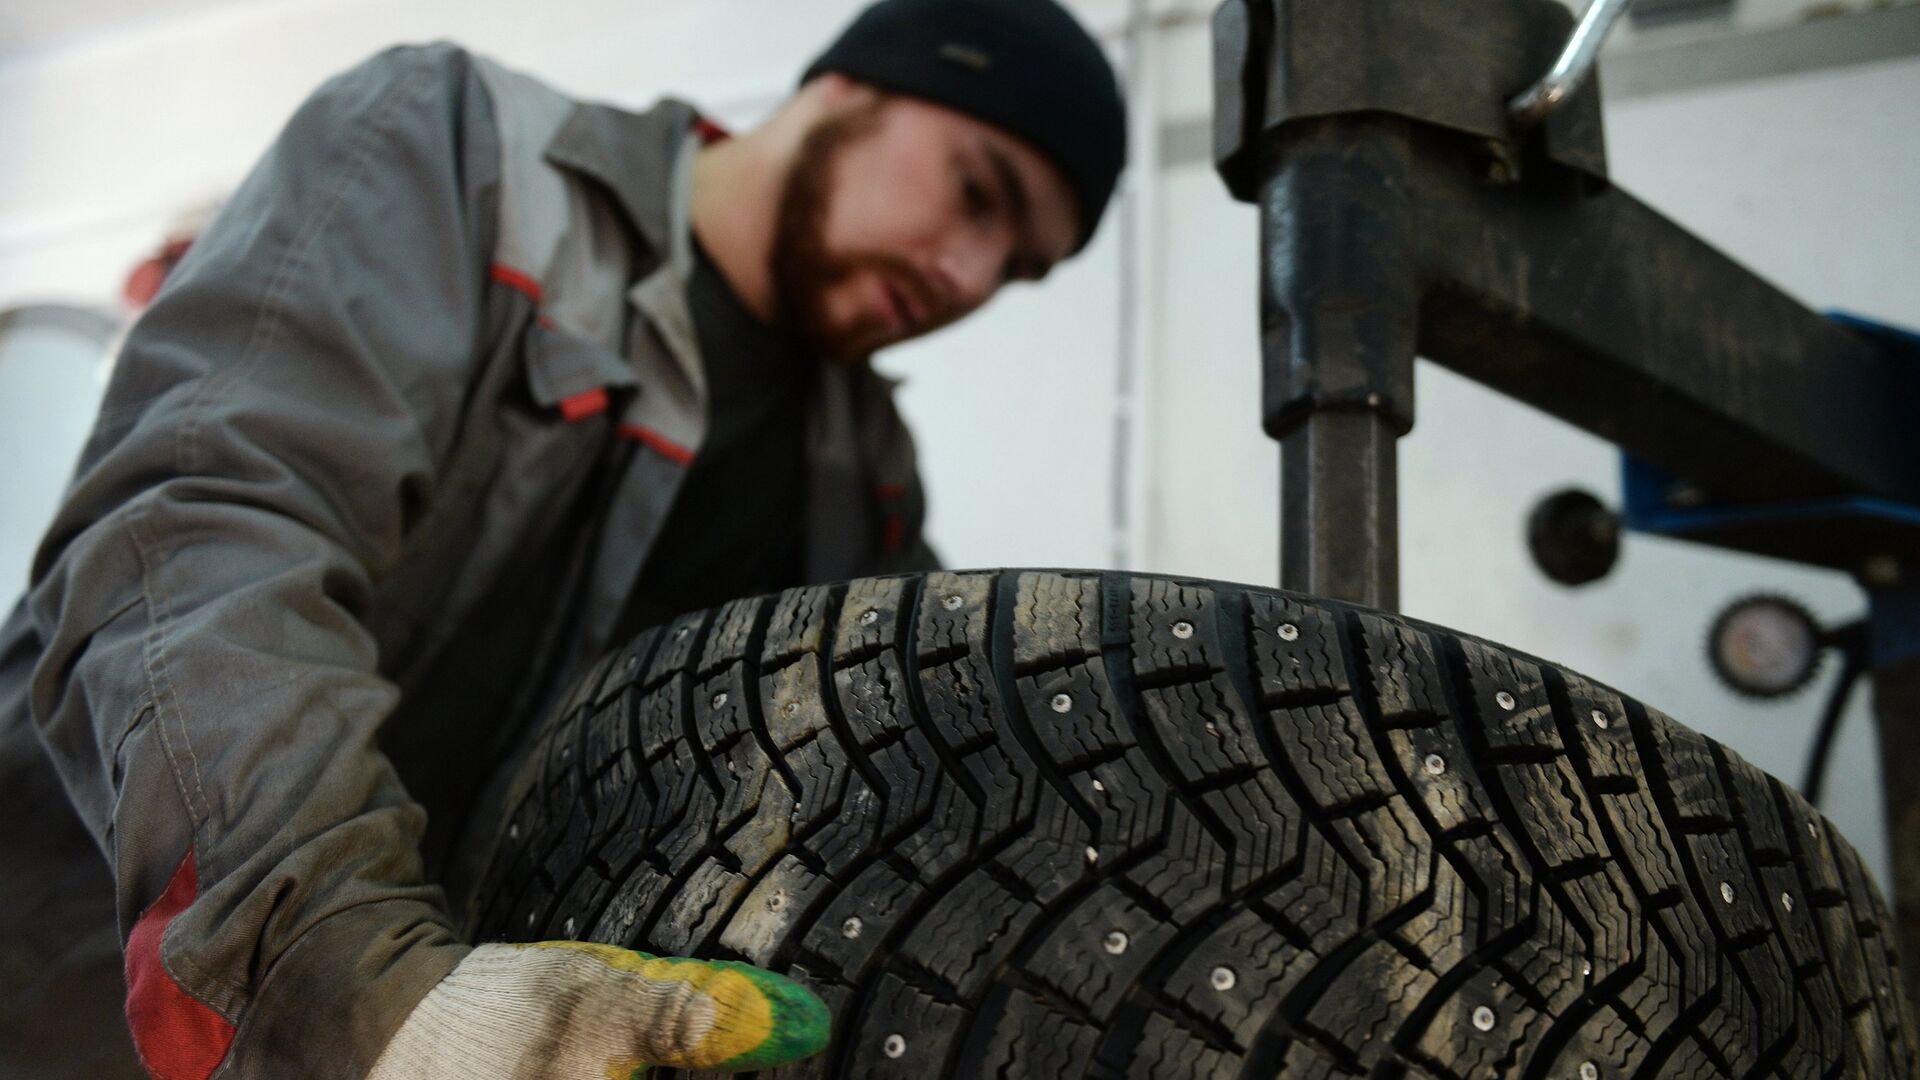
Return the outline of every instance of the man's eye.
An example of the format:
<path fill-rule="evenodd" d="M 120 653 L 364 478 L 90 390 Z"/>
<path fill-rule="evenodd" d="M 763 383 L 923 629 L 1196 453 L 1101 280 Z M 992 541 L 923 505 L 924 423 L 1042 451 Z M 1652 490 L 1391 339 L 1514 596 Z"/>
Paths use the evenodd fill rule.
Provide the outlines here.
<path fill-rule="evenodd" d="M 963 203 L 968 215 L 976 217 L 986 215 L 992 208 L 992 198 L 986 187 L 972 176 L 964 176 L 962 182 Z"/>

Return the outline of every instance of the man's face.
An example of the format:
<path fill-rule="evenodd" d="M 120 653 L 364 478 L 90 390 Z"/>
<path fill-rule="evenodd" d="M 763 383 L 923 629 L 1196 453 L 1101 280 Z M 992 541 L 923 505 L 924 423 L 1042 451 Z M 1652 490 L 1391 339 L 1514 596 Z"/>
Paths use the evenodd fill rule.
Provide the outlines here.
<path fill-rule="evenodd" d="M 980 307 L 1009 280 L 1037 280 L 1072 251 L 1078 234 L 1075 199 L 1058 170 L 1027 143 L 969 116 L 922 100 L 874 93 L 857 96 L 814 128 L 797 156 L 783 197 L 772 263 L 780 319 L 799 331 L 816 351 L 835 362 L 859 362 L 884 347 L 947 325 Z"/>

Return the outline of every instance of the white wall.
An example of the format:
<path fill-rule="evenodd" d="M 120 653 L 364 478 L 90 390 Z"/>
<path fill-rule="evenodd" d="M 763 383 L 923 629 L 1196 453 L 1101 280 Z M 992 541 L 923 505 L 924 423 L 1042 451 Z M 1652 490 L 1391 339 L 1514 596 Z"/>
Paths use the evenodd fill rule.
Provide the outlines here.
<path fill-rule="evenodd" d="M 909 382 L 903 394 L 933 492 L 932 532 L 950 562 L 960 565 L 1105 565 L 1121 542 L 1131 567 L 1254 581 L 1273 580 L 1277 529 L 1275 450 L 1258 433 L 1253 214 L 1231 202 L 1204 163 L 1133 174 L 1134 259 L 1122 262 L 1121 206 L 1087 254 L 1040 287 L 1013 292 L 982 317 L 885 358 Z M 310 86 L 389 41 L 454 37 L 582 93 L 637 105 L 671 89 L 743 122 L 783 91 L 814 49 L 858 6 L 856 0 L 575 0 L 555 4 L 267 0 L 211 8 L 41 52 L 0 57 L 0 307 L 29 298 L 95 301 L 111 298 L 125 269 L 154 243 L 170 216 L 230 186 Z M 1419 372 L 1419 429 L 1402 444 L 1403 593 L 1406 611 L 1566 662 L 1644 698 L 1783 776 L 1796 779 L 1820 689 L 1775 707 L 1739 702 L 1710 681 L 1701 636 L 1718 605 L 1755 588 L 1787 591 L 1833 619 L 1859 610 L 1859 592 L 1838 576 L 1636 536 L 1609 580 L 1576 592 L 1549 585 L 1530 567 L 1519 535 L 1523 516 L 1541 493 L 1575 482 L 1613 496 L 1615 460 L 1608 446 L 1425 364 Z M 1920 167 L 1920 63 L 1908 60 L 1631 101 L 1607 110 L 1616 180 L 1809 302 L 1920 325 L 1920 205 L 1911 195 Z M 1139 76 L 1159 119 L 1182 120 L 1205 114 L 1209 79 L 1204 22 L 1176 22 L 1153 31 Z M 1860 701 L 1838 750 L 1828 809 L 1877 867 L 1885 867 L 1870 724 Z M 1123 326 L 1139 333 L 1137 415 L 1126 475 L 1115 481 L 1114 415 Z M 1123 0 L 1076 4 L 1117 45 Z M 9 463 L 0 494 L 10 494 L 39 463 Z M 1112 535 L 1117 490 L 1131 495 L 1123 535 Z M 1123 275 L 1130 275 L 1140 301 L 1122 310 Z M 0 565 L 0 593 L 22 572 Z"/>

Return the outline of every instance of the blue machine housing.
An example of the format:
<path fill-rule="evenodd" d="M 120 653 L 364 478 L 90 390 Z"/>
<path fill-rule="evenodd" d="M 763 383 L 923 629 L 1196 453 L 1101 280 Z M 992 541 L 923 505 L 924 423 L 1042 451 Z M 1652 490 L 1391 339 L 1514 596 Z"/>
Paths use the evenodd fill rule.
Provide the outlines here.
<path fill-rule="evenodd" d="M 1864 495 L 1761 502 L 1721 502 L 1705 496 L 1691 482 L 1623 453 L 1621 524 L 1628 529 L 1857 573 L 1873 559 L 1889 557 L 1910 567 L 1920 567 L 1920 505 Z M 1920 455 L 1920 334 L 1842 313 L 1830 313 L 1829 318 L 1909 364 L 1916 377 L 1914 404 L 1916 453 Z"/>

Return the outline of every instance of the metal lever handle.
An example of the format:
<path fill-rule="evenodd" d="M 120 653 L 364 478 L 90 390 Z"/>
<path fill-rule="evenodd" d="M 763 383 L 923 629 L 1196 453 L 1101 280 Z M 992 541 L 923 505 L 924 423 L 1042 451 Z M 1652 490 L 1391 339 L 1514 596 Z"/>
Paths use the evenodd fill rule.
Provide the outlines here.
<path fill-rule="evenodd" d="M 1509 103 L 1509 114 L 1514 123 L 1523 128 L 1537 125 L 1560 107 L 1586 80 L 1595 65 L 1600 48 L 1618 17 L 1627 7 L 1630 0 L 1592 0 L 1550 71 Z"/>

